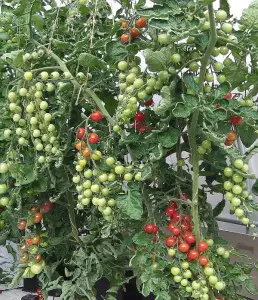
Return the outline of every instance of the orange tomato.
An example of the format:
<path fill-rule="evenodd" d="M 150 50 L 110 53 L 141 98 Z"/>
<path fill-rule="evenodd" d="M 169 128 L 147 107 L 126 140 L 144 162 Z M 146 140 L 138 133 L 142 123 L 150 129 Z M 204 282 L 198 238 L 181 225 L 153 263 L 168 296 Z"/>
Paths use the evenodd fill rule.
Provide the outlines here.
<path fill-rule="evenodd" d="M 88 147 L 87 147 L 83 150 L 82 154 L 84 158 L 85 157 L 86 158 L 91 156 L 91 153 Z"/>
<path fill-rule="evenodd" d="M 83 141 L 79 141 L 75 146 L 75 147 L 78 151 L 82 151 L 86 146 L 86 143 Z"/>
<path fill-rule="evenodd" d="M 231 130 L 228 135 L 227 138 L 229 141 L 233 141 L 233 143 L 236 139 L 236 132 L 232 130 Z"/>
<path fill-rule="evenodd" d="M 122 23 L 121 27 L 123 28 L 127 28 L 128 26 L 128 25 L 125 19 L 121 18 L 120 20 Z"/>
<path fill-rule="evenodd" d="M 122 34 L 120 40 L 121 38 L 121 42 L 124 44 L 127 43 L 130 39 L 130 38 L 129 34 Z"/>

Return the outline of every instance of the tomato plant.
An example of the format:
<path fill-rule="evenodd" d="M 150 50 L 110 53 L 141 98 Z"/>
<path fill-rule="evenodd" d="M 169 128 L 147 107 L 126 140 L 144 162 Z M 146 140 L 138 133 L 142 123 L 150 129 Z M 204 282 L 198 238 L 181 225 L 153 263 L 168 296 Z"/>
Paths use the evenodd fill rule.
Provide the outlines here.
<path fill-rule="evenodd" d="M 118 11 L 114 12 L 107 1 L 87 0 L 68 1 L 57 7 L 54 1 L 14 0 L 1 2 L 0 35 L 1 114 L 0 119 L 0 230 L 3 237 L 0 241 L 20 241 L 19 248 L 22 267 L 17 269 L 17 278 L 38 276 L 44 298 L 50 289 L 57 289 L 63 299 L 95 299 L 95 284 L 103 276 L 109 280 L 111 286 L 106 295 L 107 299 L 115 299 L 117 291 L 126 280 L 124 270 L 129 267 L 137 278 L 138 287 L 144 296 L 153 293 L 157 299 L 242 299 L 238 294 L 241 289 L 256 294 L 251 274 L 256 265 L 245 265 L 229 258 L 236 254 L 227 242 L 220 238 L 216 218 L 227 207 L 242 225 L 255 230 L 252 214 L 258 208 L 253 196 L 258 194 L 256 181 L 251 192 L 247 179 L 256 177 L 249 171 L 248 162 L 257 151 L 256 139 L 257 135 L 257 59 L 258 43 L 256 37 L 257 26 L 255 13 L 258 9 L 256 2 L 246 10 L 239 20 L 231 16 L 227 0 L 221 1 L 221 8 L 215 11 L 211 1 L 171 0 L 153 1 L 153 7 L 145 7 L 145 1 L 117 1 Z M 223 200 L 215 207 L 211 206 L 209 195 L 216 192 L 223 194 Z M 247 150 L 244 154 L 238 147 L 241 140 Z M 200 184 L 199 176 L 204 176 L 205 182 Z"/>

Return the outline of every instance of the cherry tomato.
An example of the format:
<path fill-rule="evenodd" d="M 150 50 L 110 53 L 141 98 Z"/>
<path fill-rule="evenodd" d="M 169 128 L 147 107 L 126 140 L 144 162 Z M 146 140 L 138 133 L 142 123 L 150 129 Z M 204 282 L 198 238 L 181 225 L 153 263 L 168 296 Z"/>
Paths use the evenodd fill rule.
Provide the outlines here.
<path fill-rule="evenodd" d="M 236 125 L 241 125 L 243 120 L 244 119 L 240 116 L 235 115 L 231 116 L 231 124 Z"/>
<path fill-rule="evenodd" d="M 82 151 L 84 148 L 85 150 L 86 144 L 84 141 L 81 141 L 79 142 L 75 145 L 75 147 L 78 151 Z"/>
<path fill-rule="evenodd" d="M 228 135 L 227 138 L 229 141 L 235 141 L 236 139 L 236 132 L 232 130 L 231 130 Z"/>
<path fill-rule="evenodd" d="M 199 252 L 197 250 L 193 249 L 191 250 L 190 250 L 187 256 L 187 257 L 189 261 L 194 261 L 192 260 L 198 259 L 199 255 Z"/>
<path fill-rule="evenodd" d="M 180 228 L 176 227 L 174 227 L 171 232 L 176 236 L 180 235 L 181 231 Z"/>
<path fill-rule="evenodd" d="M 37 264 L 38 263 L 42 260 L 42 258 L 41 254 L 37 254 L 34 260 Z"/>
<path fill-rule="evenodd" d="M 120 20 L 122 23 L 121 27 L 123 28 L 127 28 L 128 26 L 128 25 L 125 19 L 121 18 Z"/>
<path fill-rule="evenodd" d="M 94 144 L 98 143 L 99 141 L 99 137 L 96 133 L 92 133 L 90 134 L 88 139 L 89 143 Z"/>
<path fill-rule="evenodd" d="M 145 119 L 145 117 L 144 113 L 140 112 L 137 112 L 134 116 L 134 120 L 139 123 L 143 123 Z"/>
<path fill-rule="evenodd" d="M 194 235 L 192 234 L 186 234 L 188 235 L 184 235 L 184 238 L 186 242 L 190 244 L 194 244 L 196 241 L 196 239 Z"/>
<path fill-rule="evenodd" d="M 158 226 L 154 225 L 153 232 L 153 234 L 157 234 L 159 230 Z"/>
<path fill-rule="evenodd" d="M 33 220 L 35 224 L 36 224 L 40 223 L 43 218 L 43 214 L 41 213 L 37 213 L 34 215 L 34 219 Z"/>
<path fill-rule="evenodd" d="M 122 34 L 120 38 L 122 43 L 125 44 L 130 40 L 130 38 L 129 34 Z"/>
<path fill-rule="evenodd" d="M 184 200 L 188 200 L 189 199 L 188 194 L 184 193 L 183 193 L 180 195 L 179 193 L 178 198 Z"/>
<path fill-rule="evenodd" d="M 172 217 L 176 211 L 175 208 L 171 207 L 168 207 L 165 212 L 167 216 Z"/>
<path fill-rule="evenodd" d="M 192 219 L 193 218 L 189 215 L 184 215 L 183 217 L 182 215 L 182 220 L 188 223 L 190 223 Z"/>
<path fill-rule="evenodd" d="M 173 201 L 169 201 L 169 206 L 174 208 L 178 208 L 178 205 L 176 201 L 172 200 Z"/>
<path fill-rule="evenodd" d="M 186 224 L 183 220 L 180 225 L 182 230 L 185 231 L 186 231 L 190 230 L 191 226 L 191 225 L 187 223 Z"/>
<path fill-rule="evenodd" d="M 135 26 L 139 28 L 143 28 L 146 27 L 147 23 L 146 19 L 144 17 L 140 17 L 140 18 L 136 20 L 135 25 Z"/>
<path fill-rule="evenodd" d="M 32 207 L 30 210 L 30 211 L 32 214 L 36 213 L 40 211 L 39 208 L 40 207 Z"/>
<path fill-rule="evenodd" d="M 235 142 L 228 139 L 226 139 L 224 143 L 226 146 L 230 146 Z"/>
<path fill-rule="evenodd" d="M 204 252 L 208 250 L 208 243 L 203 241 L 202 241 L 201 242 L 200 241 L 198 245 L 198 249 L 200 252 Z"/>
<path fill-rule="evenodd" d="M 231 92 L 230 92 L 223 98 L 228 99 L 232 99 L 233 96 Z"/>
<path fill-rule="evenodd" d="M 188 243 L 184 242 L 182 243 L 180 243 L 179 248 L 178 246 L 179 251 L 183 253 L 187 253 L 189 251 L 190 247 L 190 245 Z"/>
<path fill-rule="evenodd" d="M 82 128 L 82 127 L 78 129 L 76 137 L 81 140 L 84 136 L 85 134 L 85 128 Z"/>
<path fill-rule="evenodd" d="M 19 260 L 24 263 L 27 263 L 29 261 L 29 257 L 28 254 L 25 253 L 25 254 L 20 257 Z"/>
<path fill-rule="evenodd" d="M 132 28 L 130 31 L 131 35 L 132 40 L 133 39 L 137 37 L 141 34 L 140 30 L 136 28 Z"/>
<path fill-rule="evenodd" d="M 177 243 L 177 239 L 174 237 L 167 237 L 165 241 L 166 246 L 168 247 L 172 247 Z"/>
<path fill-rule="evenodd" d="M 176 211 L 173 215 L 172 219 L 174 222 L 178 222 L 180 219 L 180 213 Z"/>
<path fill-rule="evenodd" d="M 27 247 L 33 246 L 32 245 L 32 240 L 28 238 L 25 240 L 25 242 Z"/>
<path fill-rule="evenodd" d="M 97 122 L 101 121 L 103 117 L 102 113 L 100 111 L 96 111 L 92 113 L 90 117 L 92 121 Z"/>
<path fill-rule="evenodd" d="M 167 228 L 169 228 L 167 229 L 171 232 L 173 232 L 173 230 L 176 226 L 172 223 L 170 223 Z"/>
<path fill-rule="evenodd" d="M 52 211 L 53 209 L 53 203 L 51 201 L 47 200 L 42 204 L 42 207 L 41 208 L 43 213 L 48 213 Z"/>
<path fill-rule="evenodd" d="M 208 258 L 204 256 L 200 256 L 199 259 L 199 261 L 200 265 L 205 266 L 209 263 L 209 259 Z"/>
<path fill-rule="evenodd" d="M 140 127 L 139 130 L 140 133 L 144 133 L 146 131 L 152 130 L 148 127 L 149 126 L 144 125 Z"/>
<path fill-rule="evenodd" d="M 82 152 L 83 157 L 85 157 L 86 158 L 91 156 L 91 153 L 88 147 L 86 147 Z"/>
<path fill-rule="evenodd" d="M 33 245 L 37 245 L 40 241 L 40 236 L 38 235 L 34 236 L 32 239 L 32 243 Z"/>
<path fill-rule="evenodd" d="M 154 227 L 156 225 L 150 224 L 146 224 L 144 227 L 144 231 L 147 233 L 153 233 Z"/>
<path fill-rule="evenodd" d="M 36 292 L 37 295 L 41 295 L 42 293 L 42 292 L 39 288 Z"/>
<path fill-rule="evenodd" d="M 144 102 L 144 105 L 147 106 L 147 107 L 152 105 L 154 101 L 153 100 L 152 98 Z"/>
<path fill-rule="evenodd" d="M 27 225 L 27 221 L 26 220 L 22 220 L 18 223 L 17 228 L 20 230 L 24 230 L 25 229 Z"/>

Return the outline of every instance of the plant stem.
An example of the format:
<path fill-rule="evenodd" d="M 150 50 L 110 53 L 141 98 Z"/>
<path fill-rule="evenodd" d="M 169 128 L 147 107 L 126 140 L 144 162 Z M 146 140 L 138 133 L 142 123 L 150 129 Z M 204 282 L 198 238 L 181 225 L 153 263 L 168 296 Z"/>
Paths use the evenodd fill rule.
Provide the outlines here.
<path fill-rule="evenodd" d="M 193 168 L 192 183 L 192 213 L 194 225 L 194 230 L 196 237 L 197 244 L 200 241 L 201 237 L 200 225 L 199 214 L 198 191 L 199 169 L 199 157 L 197 149 L 196 136 L 196 132 L 198 124 L 199 112 L 197 109 L 193 114 L 191 124 L 188 129 L 189 139 L 189 143 L 191 151 L 191 155 Z M 216 44 L 217 38 L 215 19 L 214 15 L 213 4 L 208 5 L 210 24 L 211 28 L 211 32 L 209 44 L 205 53 L 201 61 L 201 66 L 199 80 L 199 89 L 203 95 L 203 85 L 205 78 L 206 70 L 211 53 Z"/>

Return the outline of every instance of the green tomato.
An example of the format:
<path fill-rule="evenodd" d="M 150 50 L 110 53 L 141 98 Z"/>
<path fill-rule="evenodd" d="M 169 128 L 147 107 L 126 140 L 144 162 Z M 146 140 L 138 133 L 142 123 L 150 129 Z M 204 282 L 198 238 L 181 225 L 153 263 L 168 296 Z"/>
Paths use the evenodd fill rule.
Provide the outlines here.
<path fill-rule="evenodd" d="M 108 196 L 109 194 L 109 189 L 106 187 L 101 190 L 101 194 L 104 196 Z"/>
<path fill-rule="evenodd" d="M 49 76 L 48 72 L 43 71 L 43 72 L 40 73 L 40 76 L 42 80 L 46 80 L 50 77 Z"/>
<path fill-rule="evenodd" d="M 188 284 L 189 283 L 187 279 L 182 279 L 180 283 L 182 286 L 186 287 Z"/>
<path fill-rule="evenodd" d="M 90 180 L 85 180 L 83 183 L 83 188 L 88 189 L 91 187 L 92 183 Z"/>
<path fill-rule="evenodd" d="M 103 215 L 106 216 L 110 216 L 112 213 L 112 209 L 110 207 L 106 207 L 103 211 Z"/>
<path fill-rule="evenodd" d="M 43 147 L 44 149 L 43 144 L 39 143 L 38 143 L 35 147 L 36 150 L 39 151 L 43 151 Z"/>
<path fill-rule="evenodd" d="M 225 252 L 225 248 L 221 247 L 219 247 L 219 249 L 218 247 L 216 251 L 217 253 L 217 254 L 222 256 L 222 254 L 223 256 Z"/>
<path fill-rule="evenodd" d="M 175 53 L 175 55 L 174 53 L 171 57 L 171 62 L 174 64 L 178 64 L 181 60 L 181 58 L 180 54 Z"/>
<path fill-rule="evenodd" d="M 201 146 L 199 146 L 197 150 L 200 155 L 204 155 L 206 153 L 206 149 Z"/>
<path fill-rule="evenodd" d="M 233 172 L 232 168 L 226 167 L 224 170 L 224 175 L 227 177 L 231 177 L 233 174 Z"/>
<path fill-rule="evenodd" d="M 234 185 L 232 188 L 232 192 L 237 195 L 241 194 L 242 192 L 242 187 L 239 185 Z"/>
<path fill-rule="evenodd" d="M 210 247 L 214 245 L 214 241 L 212 239 L 208 239 L 207 242 Z"/>
<path fill-rule="evenodd" d="M 147 85 L 151 87 L 154 87 L 156 83 L 156 79 L 155 78 L 151 78 L 147 80 Z"/>
<path fill-rule="evenodd" d="M 17 121 L 18 123 L 21 117 L 20 114 L 14 114 L 13 117 L 13 121 L 17 123 Z"/>
<path fill-rule="evenodd" d="M 144 83 L 144 81 L 140 78 L 139 78 L 135 79 L 135 81 L 133 82 L 133 86 L 137 89 L 143 88 L 142 87 Z"/>
<path fill-rule="evenodd" d="M 39 263 L 36 263 L 30 267 L 31 272 L 36 275 L 40 274 L 43 270 L 43 266 Z"/>
<path fill-rule="evenodd" d="M 8 94 L 8 98 L 10 101 L 11 102 L 15 102 L 17 97 L 15 92 L 9 92 Z"/>
<path fill-rule="evenodd" d="M 124 167 L 120 165 L 118 166 L 116 166 L 115 169 L 115 173 L 119 175 L 123 174 L 125 171 L 125 167 Z"/>
<path fill-rule="evenodd" d="M 8 205 L 9 201 L 8 197 L 1 197 L 0 200 L 0 206 L 5 207 Z"/>
<path fill-rule="evenodd" d="M 243 198 L 248 198 L 249 194 L 247 190 L 244 190 L 241 195 Z"/>
<path fill-rule="evenodd" d="M 254 196 L 250 195 L 246 198 L 251 201 L 252 199 L 253 201 L 253 197 Z"/>
<path fill-rule="evenodd" d="M 132 180 L 133 178 L 133 174 L 131 173 L 126 173 L 124 176 L 124 180 L 127 181 L 127 182 Z"/>
<path fill-rule="evenodd" d="M 204 273 L 207 277 L 208 276 L 214 275 L 215 271 L 214 268 L 209 267 L 205 267 L 204 269 Z"/>
<path fill-rule="evenodd" d="M 9 168 L 8 164 L 4 163 L 0 163 L 0 174 L 4 174 L 8 172 Z"/>
<path fill-rule="evenodd" d="M 215 285 L 218 281 L 218 280 L 217 276 L 212 275 L 208 277 L 210 278 L 208 279 L 210 284 L 213 285 Z"/>
<path fill-rule="evenodd" d="M 45 101 L 41 101 L 40 104 L 40 109 L 45 110 L 48 108 L 48 103 Z"/>
<path fill-rule="evenodd" d="M 225 82 L 226 80 L 226 76 L 223 74 L 219 74 L 217 77 L 217 81 L 221 84 Z"/>
<path fill-rule="evenodd" d="M 181 265 L 182 269 L 186 270 L 187 269 L 188 269 L 190 265 L 189 264 L 188 262 L 183 262 Z"/>
<path fill-rule="evenodd" d="M 199 69 L 199 64 L 196 62 L 192 62 L 189 66 L 189 70 L 193 72 L 197 72 Z"/>
<path fill-rule="evenodd" d="M 175 256 L 176 252 L 176 250 L 172 248 L 169 248 L 168 251 L 168 255 L 172 257 Z"/>
<path fill-rule="evenodd" d="M 186 288 L 186 292 L 189 293 L 193 292 L 192 291 L 192 287 L 188 286 Z"/>
<path fill-rule="evenodd" d="M 51 73 L 51 75 L 52 79 L 57 80 L 61 77 L 60 76 L 59 72 L 55 71 Z"/>
<path fill-rule="evenodd" d="M 170 76 L 168 72 L 166 71 L 162 71 L 160 72 L 159 72 L 158 76 L 161 81 L 166 82 L 168 80 Z"/>
<path fill-rule="evenodd" d="M 7 192 L 8 188 L 6 184 L 0 184 L 0 194 L 3 194 Z"/>
<path fill-rule="evenodd" d="M 87 189 L 83 192 L 83 196 L 87 198 L 88 198 L 92 197 L 92 193 L 91 189 Z"/>
<path fill-rule="evenodd" d="M 108 206 L 112 207 L 116 205 L 116 200 L 112 199 L 109 199 L 107 203 L 108 205 Z"/>
<path fill-rule="evenodd" d="M 244 164 L 243 160 L 239 159 L 238 159 L 234 161 L 234 167 L 238 169 L 242 169 L 244 165 Z"/>
<path fill-rule="evenodd" d="M 229 181 L 225 181 L 223 187 L 224 185 L 224 189 L 228 191 L 229 191 L 233 188 L 233 184 Z"/>
<path fill-rule="evenodd" d="M 243 177 L 239 174 L 238 173 L 234 173 L 232 178 L 234 182 L 239 183 L 241 183 L 243 181 Z"/>
<path fill-rule="evenodd" d="M 120 61 L 118 64 L 118 69 L 121 71 L 125 71 L 128 67 L 128 63 L 125 61 Z"/>
<path fill-rule="evenodd" d="M 138 96 L 139 99 L 144 100 L 146 98 L 147 94 L 145 91 L 145 90 L 138 92 L 137 96 Z"/>
<path fill-rule="evenodd" d="M 181 272 L 179 268 L 177 267 L 172 267 L 171 270 L 171 274 L 175 276 L 179 275 Z"/>
<path fill-rule="evenodd" d="M 247 173 L 248 173 L 249 168 L 248 164 L 244 164 L 242 168 L 241 167 L 242 172 Z"/>
<path fill-rule="evenodd" d="M 102 174 L 98 177 L 98 178 L 101 183 L 103 183 L 107 181 L 108 179 L 108 177 L 106 173 Z"/>
<path fill-rule="evenodd" d="M 223 55 L 227 55 L 229 51 L 229 49 L 225 46 L 221 46 L 220 49 L 220 53 Z"/>
<path fill-rule="evenodd" d="M 250 221 L 249 218 L 248 218 L 245 217 L 241 219 L 243 225 L 248 225 Z"/>
<path fill-rule="evenodd" d="M 52 83 L 47 83 L 46 86 L 46 90 L 47 92 L 51 92 L 55 90 L 55 85 Z"/>
<path fill-rule="evenodd" d="M 241 204 L 241 200 L 239 198 L 235 197 L 234 196 L 231 202 L 234 208 L 235 207 L 242 205 Z"/>
<path fill-rule="evenodd" d="M 204 140 L 201 145 L 203 148 L 208 150 L 211 149 L 211 142 L 208 140 Z"/>
<path fill-rule="evenodd" d="M 217 20 L 221 21 L 225 21 L 227 18 L 227 12 L 224 10 L 219 10 L 216 12 L 216 16 Z"/>
<path fill-rule="evenodd" d="M 134 73 L 130 73 L 130 74 L 126 76 L 126 82 L 132 84 L 133 84 L 136 79 L 136 74 Z"/>
<path fill-rule="evenodd" d="M 161 34 L 159 34 L 158 37 L 158 42 L 162 45 L 166 45 L 170 43 L 171 39 L 169 35 L 165 33 Z"/>
<path fill-rule="evenodd" d="M 32 72 L 30 72 L 28 71 L 24 73 L 24 79 L 27 81 L 31 81 L 33 78 L 33 76 Z"/>
<path fill-rule="evenodd" d="M 100 189 L 99 185 L 97 184 L 93 184 L 91 187 L 91 191 L 94 193 L 99 193 Z"/>
<path fill-rule="evenodd" d="M 83 198 L 81 201 L 81 203 L 85 206 L 89 205 L 90 203 L 90 198 Z"/>
<path fill-rule="evenodd" d="M 229 201 L 233 201 L 231 200 L 235 197 L 234 196 L 231 192 L 228 192 L 225 194 L 225 198 Z"/>
<path fill-rule="evenodd" d="M 182 279 L 182 276 L 177 276 L 179 275 L 175 276 L 174 275 L 174 280 L 176 283 L 180 283 Z"/>
<path fill-rule="evenodd" d="M 230 58 L 226 58 L 223 62 L 224 66 L 229 66 L 233 64 L 234 63 L 232 59 Z"/>
<path fill-rule="evenodd" d="M 213 73 L 206 73 L 205 77 L 206 81 L 211 82 L 213 82 L 214 78 Z"/>
<path fill-rule="evenodd" d="M 213 49 L 211 54 L 213 55 L 211 56 L 217 57 L 220 53 L 220 49 L 216 48 Z"/>
<path fill-rule="evenodd" d="M 28 92 L 26 88 L 21 88 L 19 91 L 19 95 L 23 97 L 26 96 L 27 92 Z"/>
<path fill-rule="evenodd" d="M 141 181 L 142 179 L 142 173 L 141 172 L 137 172 L 135 176 L 135 180 L 137 181 Z"/>
<path fill-rule="evenodd" d="M 210 28 L 210 22 L 209 21 L 205 21 L 201 26 L 201 29 L 204 30 L 209 30 Z"/>
<path fill-rule="evenodd" d="M 186 270 L 183 274 L 183 277 L 187 279 L 193 278 L 192 277 L 192 272 L 190 270 Z"/>
<path fill-rule="evenodd" d="M 214 67 L 215 71 L 219 71 L 218 72 L 222 71 L 222 70 L 224 67 L 223 63 L 219 62 L 215 62 L 214 65 Z"/>
<path fill-rule="evenodd" d="M 108 176 L 108 181 L 111 182 L 115 181 L 116 179 L 116 177 L 114 173 L 110 173 Z"/>
<path fill-rule="evenodd" d="M 105 205 L 106 207 L 107 202 L 105 198 L 99 198 L 98 201 L 98 206 L 104 207 Z"/>
<path fill-rule="evenodd" d="M 232 24 L 228 23 L 224 23 L 221 28 L 223 32 L 227 33 L 228 34 L 232 33 L 233 29 L 233 28 Z"/>
<path fill-rule="evenodd" d="M 221 291 L 225 289 L 225 283 L 223 282 L 218 281 L 215 285 L 215 289 L 219 291 Z"/>
<path fill-rule="evenodd" d="M 195 281 L 193 281 L 192 284 L 192 288 L 195 290 L 199 290 L 201 288 L 201 284 L 199 282 Z"/>
<path fill-rule="evenodd" d="M 4 136 L 4 138 L 9 139 L 12 133 L 13 132 L 9 129 L 5 129 L 3 134 Z"/>

